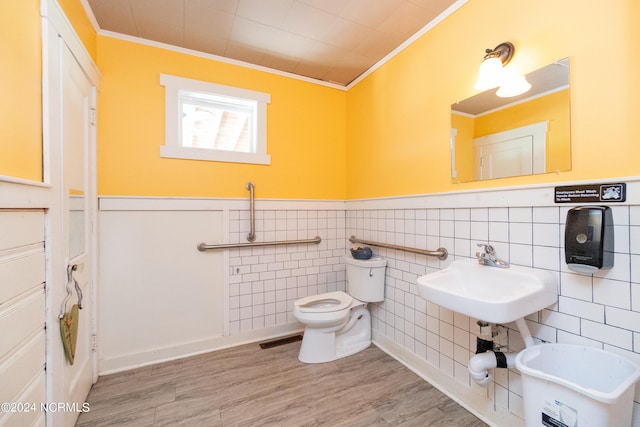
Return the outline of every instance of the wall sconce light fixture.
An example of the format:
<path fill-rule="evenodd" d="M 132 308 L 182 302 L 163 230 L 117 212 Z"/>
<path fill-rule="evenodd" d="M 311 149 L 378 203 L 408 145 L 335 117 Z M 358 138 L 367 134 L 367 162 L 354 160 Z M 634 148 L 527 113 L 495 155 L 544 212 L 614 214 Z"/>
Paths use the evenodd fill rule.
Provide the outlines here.
<path fill-rule="evenodd" d="M 502 97 L 509 97 L 518 95 L 524 93 L 529 90 L 531 86 L 523 75 L 510 76 L 504 68 L 512 58 L 515 50 L 514 45 L 509 42 L 504 42 L 492 49 L 486 49 L 484 59 L 480 67 L 478 79 L 475 85 L 475 89 L 480 90 L 486 90 L 501 86 L 496 95 Z"/>

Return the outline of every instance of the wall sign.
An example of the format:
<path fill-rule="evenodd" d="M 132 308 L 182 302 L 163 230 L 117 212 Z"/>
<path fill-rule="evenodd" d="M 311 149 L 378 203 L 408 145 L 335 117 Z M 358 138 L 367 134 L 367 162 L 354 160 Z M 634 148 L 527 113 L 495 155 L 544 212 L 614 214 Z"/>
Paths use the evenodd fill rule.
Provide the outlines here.
<path fill-rule="evenodd" d="M 609 203 L 616 202 L 622 202 L 626 201 L 626 183 L 614 183 L 612 184 L 592 184 L 586 185 L 564 186 L 555 187 L 555 203 L 588 203 L 592 202 L 597 203 L 605 202 Z"/>

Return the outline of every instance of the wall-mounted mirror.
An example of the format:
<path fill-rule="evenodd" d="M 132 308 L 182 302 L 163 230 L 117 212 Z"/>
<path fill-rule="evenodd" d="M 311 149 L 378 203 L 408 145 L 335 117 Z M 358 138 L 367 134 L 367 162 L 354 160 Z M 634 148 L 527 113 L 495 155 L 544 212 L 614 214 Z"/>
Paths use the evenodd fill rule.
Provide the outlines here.
<path fill-rule="evenodd" d="M 569 59 L 565 58 L 525 75 L 532 88 L 524 94 L 508 98 L 501 98 L 496 95 L 497 87 L 451 105 L 451 129 L 452 178 L 455 183 L 571 170 L 569 67 Z"/>

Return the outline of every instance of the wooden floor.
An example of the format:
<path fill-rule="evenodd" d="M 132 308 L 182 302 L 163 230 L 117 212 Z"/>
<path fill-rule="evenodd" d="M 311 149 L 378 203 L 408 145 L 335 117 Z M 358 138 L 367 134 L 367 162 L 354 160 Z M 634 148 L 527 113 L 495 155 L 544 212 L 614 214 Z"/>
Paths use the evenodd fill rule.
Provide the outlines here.
<path fill-rule="evenodd" d="M 303 364 L 297 360 L 300 341 L 264 350 L 255 343 L 102 377 L 93 387 L 87 399 L 91 410 L 80 415 L 77 426 L 230 426 L 483 426 L 483 422 L 375 346 L 350 357 L 324 364 Z"/>

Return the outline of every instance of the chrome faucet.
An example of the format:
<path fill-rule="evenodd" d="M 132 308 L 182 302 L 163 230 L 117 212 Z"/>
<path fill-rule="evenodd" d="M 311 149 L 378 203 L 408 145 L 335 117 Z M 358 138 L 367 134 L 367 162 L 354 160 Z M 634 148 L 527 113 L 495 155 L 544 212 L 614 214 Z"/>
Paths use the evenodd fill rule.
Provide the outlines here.
<path fill-rule="evenodd" d="M 492 245 L 479 243 L 476 245 L 483 248 L 483 252 L 476 252 L 476 258 L 478 258 L 480 264 L 490 266 L 502 268 L 509 268 L 509 263 L 496 257 L 495 249 Z"/>

